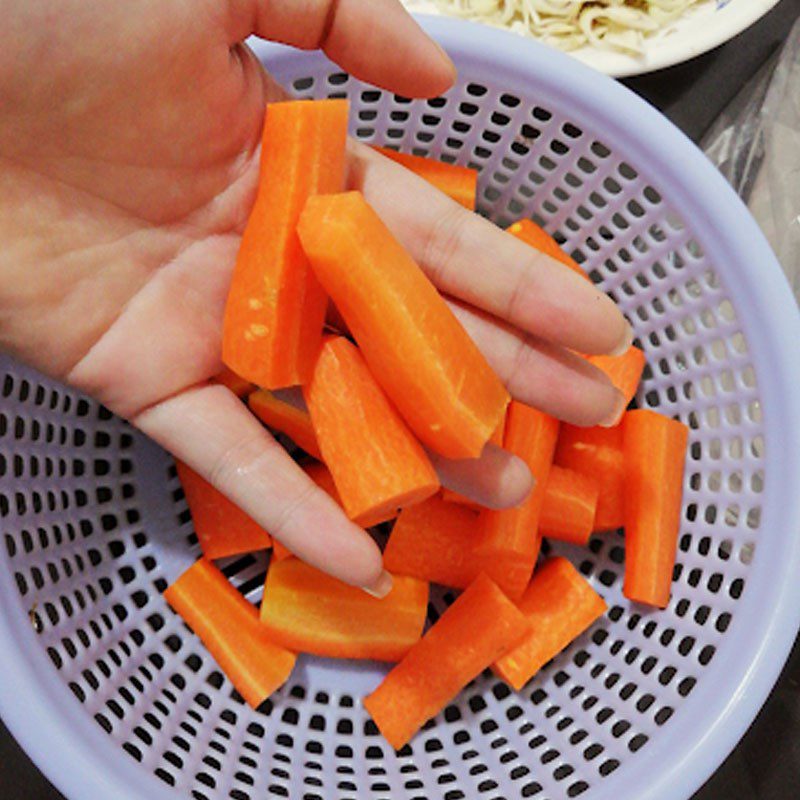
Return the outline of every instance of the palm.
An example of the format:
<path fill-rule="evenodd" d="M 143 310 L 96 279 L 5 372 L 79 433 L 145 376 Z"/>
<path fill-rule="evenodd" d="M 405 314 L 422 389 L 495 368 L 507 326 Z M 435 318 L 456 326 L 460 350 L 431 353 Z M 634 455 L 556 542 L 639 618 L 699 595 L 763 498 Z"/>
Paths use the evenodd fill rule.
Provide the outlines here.
<path fill-rule="evenodd" d="M 91 2 L 57 3 L 61 27 L 48 26 L 48 3 L 11 11 L 12 38 L 32 29 L 52 34 L 47 49 L 36 46 L 0 57 L 0 74 L 12 74 L 6 87 L 14 111 L 0 121 L 0 235 L 11 244 L 0 264 L 0 332 L 3 348 L 101 399 L 204 474 L 295 551 L 347 580 L 370 584 L 381 568 L 375 547 L 318 492 L 227 391 L 204 383 L 220 369 L 221 320 L 232 264 L 255 191 L 257 153 L 264 103 L 275 90 L 240 40 L 252 31 L 311 47 L 322 39 L 330 55 L 352 71 L 410 95 L 435 93 L 446 88 L 450 77 L 445 63 L 392 0 L 339 0 L 336 16 L 329 20 L 330 1 L 315 0 L 301 21 L 296 6 L 248 0 L 141 1 L 132 14 L 129 4 L 105 5 L 101 22 Z M 578 422 L 595 422 L 615 402 L 608 385 L 561 346 L 603 353 L 619 343 L 621 325 L 617 313 L 581 282 L 463 211 L 394 165 L 356 148 L 353 154 L 353 180 L 442 289 L 458 301 L 457 312 L 517 396 Z M 489 495 L 514 472 L 512 463 L 495 459 L 498 467 L 480 479 Z M 577 308 L 586 314 L 563 331 L 555 321 L 563 310 Z M 492 276 L 460 268 L 464 259 L 481 260 L 494 265 Z M 481 470 L 442 464 L 443 471 L 475 481 Z M 372 34 L 367 47 L 352 48 L 366 28 Z"/>
<path fill-rule="evenodd" d="M 17 304 L 8 326 L 16 354 L 63 378 L 95 347 L 99 352 L 79 365 L 75 378 L 115 408 L 129 415 L 186 385 L 208 378 L 218 367 L 219 310 L 224 298 L 225 273 L 229 270 L 254 188 L 254 153 L 263 113 L 264 85 L 256 66 L 242 48 L 230 49 L 216 26 L 193 22 L 197 3 L 153 3 L 123 25 L 106 20 L 107 33 L 82 50 L 80 59 L 65 63 L 58 39 L 35 69 L 51 73 L 65 102 L 49 110 L 21 107 L 19 116 L 6 122 L 7 177 L 17 199 L 9 227 L 20 230 L 47 224 L 47 251 L 25 263 L 9 263 L 6 269 L 29 276 L 25 306 Z M 147 354 L 150 333 L 163 332 L 165 323 L 178 338 L 171 341 L 172 353 L 164 353 L 163 369 L 150 369 L 133 381 L 125 381 L 118 364 L 134 365 Z M 64 14 L 76 31 L 90 29 L 91 5 L 76 1 Z M 29 312 L 50 304 L 54 285 L 61 299 L 70 298 L 43 319 Z M 51 102 L 53 98 L 33 96 L 27 104 Z M 162 46 L 181 37 L 180 50 Z M 169 362 L 184 364 L 177 375 Z M 137 336 L 115 335 L 131 328 Z M 119 5 L 111 13 L 129 16 Z M 147 32 L 154 27 L 160 32 L 157 39 Z M 114 71 L 122 80 L 108 79 Z"/>

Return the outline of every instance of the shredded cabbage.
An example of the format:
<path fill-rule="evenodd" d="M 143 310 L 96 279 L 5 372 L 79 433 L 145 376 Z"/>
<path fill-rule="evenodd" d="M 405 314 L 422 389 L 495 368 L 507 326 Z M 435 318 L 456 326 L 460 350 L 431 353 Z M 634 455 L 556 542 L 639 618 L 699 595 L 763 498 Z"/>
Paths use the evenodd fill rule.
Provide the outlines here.
<path fill-rule="evenodd" d="M 644 51 L 644 39 L 664 30 L 666 26 L 702 0 L 433 0 L 434 4 L 447 13 L 502 27 L 533 36 L 549 44 L 565 50 L 573 50 L 587 45 L 638 55 Z"/>

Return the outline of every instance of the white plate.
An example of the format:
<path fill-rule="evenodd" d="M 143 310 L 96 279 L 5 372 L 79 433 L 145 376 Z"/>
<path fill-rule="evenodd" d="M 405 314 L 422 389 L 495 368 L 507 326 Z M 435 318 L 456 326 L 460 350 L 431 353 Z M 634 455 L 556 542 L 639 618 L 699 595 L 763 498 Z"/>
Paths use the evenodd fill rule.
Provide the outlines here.
<path fill-rule="evenodd" d="M 699 5 L 689 10 L 686 15 L 668 27 L 665 33 L 645 42 L 645 53 L 637 57 L 593 47 L 585 47 L 569 53 L 586 64 L 602 72 L 617 77 L 641 74 L 673 65 L 695 57 L 727 41 L 754 23 L 776 4 L 779 0 L 707 0 Z M 415 13 L 440 13 L 432 0 L 403 0 L 404 4 Z"/>

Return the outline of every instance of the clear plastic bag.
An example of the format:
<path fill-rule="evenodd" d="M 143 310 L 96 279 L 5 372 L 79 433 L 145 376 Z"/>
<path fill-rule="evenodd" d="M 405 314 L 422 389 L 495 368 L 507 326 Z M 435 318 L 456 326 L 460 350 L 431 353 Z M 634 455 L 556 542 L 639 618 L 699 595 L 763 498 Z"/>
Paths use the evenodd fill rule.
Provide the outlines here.
<path fill-rule="evenodd" d="M 794 26 L 784 46 L 741 91 L 714 123 L 701 142 L 701 147 L 748 205 L 774 250 L 788 278 L 796 299 L 800 302 L 800 19 Z"/>

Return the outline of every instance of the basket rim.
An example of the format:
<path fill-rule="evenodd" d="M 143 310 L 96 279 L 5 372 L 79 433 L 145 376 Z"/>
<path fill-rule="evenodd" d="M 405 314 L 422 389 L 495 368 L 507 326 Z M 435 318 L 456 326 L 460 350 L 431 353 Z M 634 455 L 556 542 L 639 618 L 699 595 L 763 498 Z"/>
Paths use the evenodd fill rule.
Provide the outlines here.
<path fill-rule="evenodd" d="M 670 721 L 667 741 L 652 740 L 635 758 L 622 764 L 613 778 L 592 786 L 593 800 L 619 800 L 622 775 L 638 800 L 663 800 L 691 795 L 714 771 L 746 731 L 776 681 L 800 626 L 800 537 L 800 495 L 794 489 L 800 482 L 800 383 L 791 381 L 794 365 L 787 349 L 771 347 L 774 342 L 800 342 L 800 317 L 780 267 L 750 213 L 715 168 L 677 128 L 629 90 L 562 53 L 503 31 L 488 29 L 457 20 L 425 18 L 421 24 L 456 60 L 494 75 L 505 74 L 507 91 L 528 94 L 533 81 L 541 97 L 557 106 L 568 97 L 571 109 L 584 118 L 601 122 L 608 140 L 623 144 L 642 173 L 658 174 L 658 188 L 675 208 L 691 209 L 695 229 L 726 232 L 702 243 L 714 264 L 739 265 L 722 277 L 746 335 L 762 401 L 766 447 L 765 464 L 770 474 L 782 474 L 782 485 L 766 480 L 761 528 L 780 540 L 785 552 L 777 566 L 761 557 L 763 545 L 757 548 L 742 605 L 715 656 L 718 664 L 733 656 L 712 686 L 702 680 Z M 0 689 L 0 716 L 34 762 L 62 793 L 71 798 L 102 796 L 156 800 L 174 798 L 176 793 L 125 755 L 77 705 L 63 682 L 53 680 L 51 665 L 23 614 L 0 614 L 0 643 L 5 643 L 5 676 Z M 320 53 L 306 53 L 259 41 L 253 48 L 279 80 L 300 63 L 311 65 L 327 62 Z M 1 607 L 21 609 L 20 599 L 10 582 L 0 582 Z M 770 319 L 769 332 L 758 321 Z M 758 274 L 746 267 L 759 264 Z"/>

